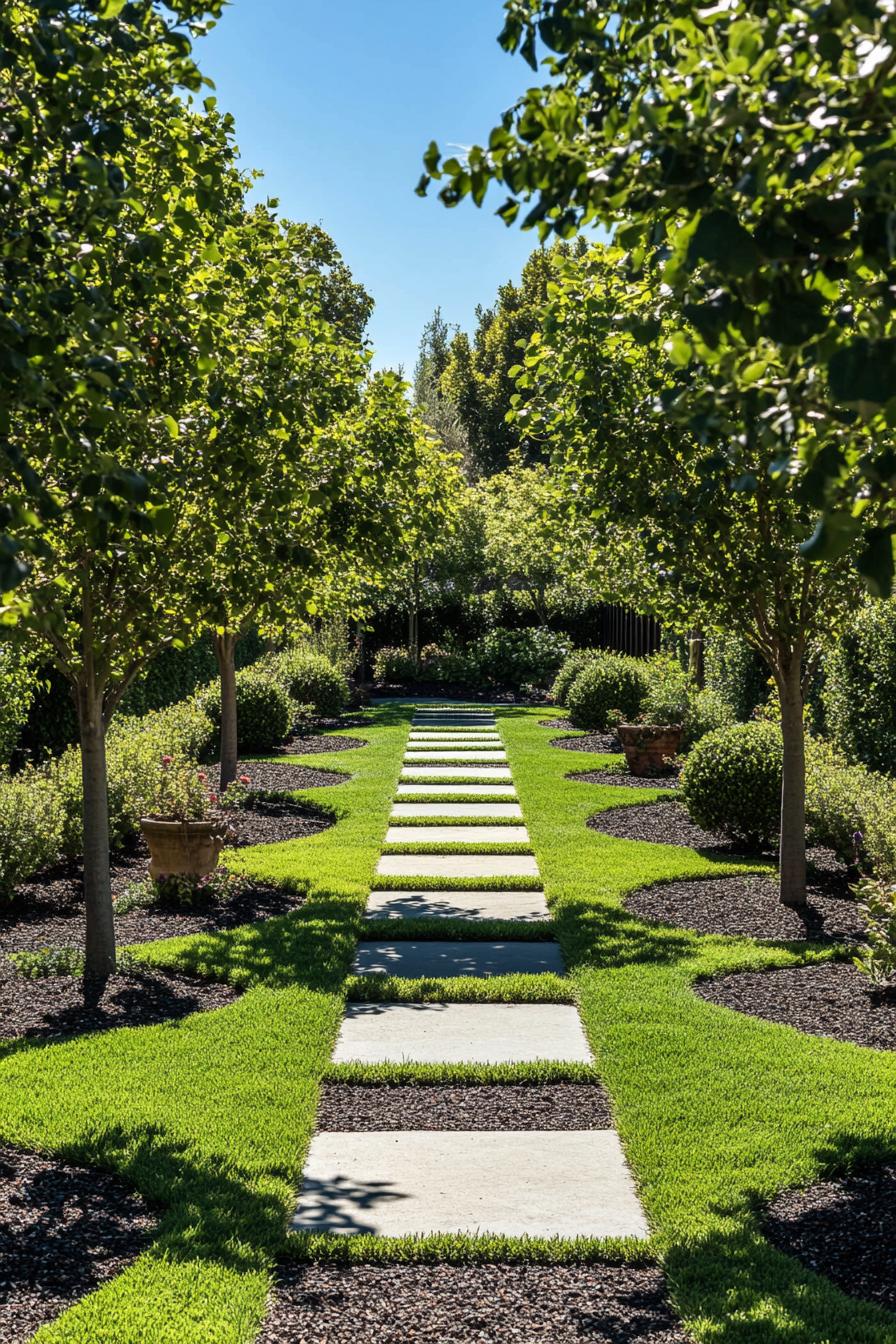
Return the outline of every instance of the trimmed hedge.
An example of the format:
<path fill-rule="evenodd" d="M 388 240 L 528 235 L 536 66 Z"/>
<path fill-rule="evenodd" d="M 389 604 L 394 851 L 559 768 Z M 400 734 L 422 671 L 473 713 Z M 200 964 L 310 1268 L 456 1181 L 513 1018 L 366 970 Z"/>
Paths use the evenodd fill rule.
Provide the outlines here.
<path fill-rule="evenodd" d="M 286 649 L 262 664 L 262 671 L 269 671 L 281 684 L 296 707 L 307 707 L 315 717 L 330 718 L 338 716 L 345 708 L 349 700 L 350 690 L 346 676 L 327 657 L 298 648 Z"/>
<path fill-rule="evenodd" d="M 773 844 L 779 834 L 783 751 L 780 729 L 773 723 L 735 724 L 712 732 L 693 746 L 680 777 L 682 794 L 691 819 L 705 830 L 724 833 L 750 850 L 760 850 Z"/>
<path fill-rule="evenodd" d="M 568 716 L 575 727 L 606 732 L 612 711 L 619 711 L 626 720 L 633 720 L 639 715 L 647 693 L 648 681 L 645 665 L 634 658 L 624 655 L 601 652 L 586 665 L 573 682 L 567 696 Z"/>
<path fill-rule="evenodd" d="M 862 763 L 870 769 L 889 774 L 896 773 L 896 601 L 873 601 L 858 612 L 837 646 L 828 655 L 824 663 L 825 683 L 821 695 L 827 730 L 837 747 L 852 761 Z"/>

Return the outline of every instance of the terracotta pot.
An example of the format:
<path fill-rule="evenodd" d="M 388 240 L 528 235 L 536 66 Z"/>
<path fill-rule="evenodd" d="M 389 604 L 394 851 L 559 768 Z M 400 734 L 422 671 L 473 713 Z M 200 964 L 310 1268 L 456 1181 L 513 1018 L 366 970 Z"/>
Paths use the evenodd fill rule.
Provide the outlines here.
<path fill-rule="evenodd" d="M 140 827 L 150 851 L 149 875 L 154 879 L 168 875 L 185 875 L 202 876 L 214 871 L 218 864 L 220 853 L 229 836 L 228 828 L 219 820 L 186 821 L 168 820 L 147 817 L 141 819 Z"/>
<path fill-rule="evenodd" d="M 619 724 L 617 731 L 630 773 L 639 777 L 650 777 L 668 773 L 668 760 L 678 754 L 682 736 L 682 727 L 673 725 Z"/>

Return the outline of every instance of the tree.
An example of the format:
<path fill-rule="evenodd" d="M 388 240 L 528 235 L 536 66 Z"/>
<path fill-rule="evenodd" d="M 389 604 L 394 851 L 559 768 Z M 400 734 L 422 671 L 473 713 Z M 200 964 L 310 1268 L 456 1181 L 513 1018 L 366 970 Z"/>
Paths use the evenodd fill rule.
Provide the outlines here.
<path fill-rule="evenodd" d="M 421 193 L 431 178 L 444 180 L 440 195 L 449 206 L 468 194 L 481 205 L 490 181 L 502 182 L 511 194 L 499 212 L 506 221 L 566 236 L 594 220 L 614 229 L 634 271 L 653 266 L 675 306 L 663 305 L 663 331 L 673 358 L 688 376 L 663 402 L 662 413 L 719 448 L 723 475 L 744 436 L 751 445 L 733 479 L 744 477 L 753 450 L 761 445 L 762 468 L 793 491 L 819 520 L 804 549 L 810 560 L 832 560 L 858 544 L 858 565 L 874 593 L 892 589 L 896 455 L 891 428 L 896 418 L 896 331 L 891 224 L 896 196 L 896 153 L 892 133 L 896 102 L 896 17 L 888 3 L 799 7 L 780 0 L 757 7 L 744 0 L 704 7 L 625 0 L 609 9 L 581 0 L 506 0 L 502 44 L 537 68 L 540 42 L 548 82 L 528 90 L 492 132 L 487 146 L 442 162 L 435 143 L 427 151 Z M 648 341 L 660 330 L 657 312 L 641 313 L 639 336 Z"/>
<path fill-rule="evenodd" d="M 131 182 L 111 221 L 96 230 L 59 301 L 60 315 L 56 333 L 71 371 L 66 381 L 61 366 L 50 387 L 13 403 L 7 419 L 8 451 L 41 495 L 41 508 L 22 513 L 19 530 L 32 562 L 14 598 L 24 635 L 43 648 L 71 686 L 78 717 L 82 761 L 87 971 L 95 976 L 109 974 L 116 964 L 110 880 L 105 738 L 108 723 L 131 681 L 162 646 L 186 634 L 194 617 L 176 580 L 197 519 L 189 510 L 189 487 L 203 469 L 181 429 L 205 394 L 209 370 L 230 355 L 210 277 L 221 256 L 215 238 L 218 222 L 236 209 L 243 193 L 227 118 L 219 118 L 210 102 L 204 114 L 151 85 L 156 54 L 109 47 L 108 85 L 127 91 L 118 153 Z M 90 294 L 86 315 L 81 310 L 81 288 Z M 147 67 L 138 75 L 130 66 L 142 59 Z"/>
<path fill-rule="evenodd" d="M 519 453 L 512 451 L 508 468 L 481 482 L 479 489 L 484 522 L 484 564 L 492 585 L 505 590 L 521 590 L 527 596 L 539 625 L 548 625 L 551 605 L 550 589 L 560 581 L 562 549 L 549 516 L 557 494 L 557 484 L 549 468 L 542 464 L 526 468 Z M 525 424 L 521 416 L 516 423 Z"/>
<path fill-rule="evenodd" d="M 60 502 L 55 485 L 20 430 L 23 419 L 49 428 L 70 484 L 77 459 L 84 458 L 78 507 L 102 528 L 107 512 L 136 511 L 145 530 L 153 521 L 136 496 L 144 490 L 127 455 L 95 476 L 95 455 L 110 417 L 110 394 L 131 363 L 145 360 L 146 329 L 122 321 L 115 288 L 105 271 L 110 236 L 117 230 L 128 231 L 132 265 L 144 260 L 157 273 L 154 187 L 141 170 L 159 149 L 155 112 L 175 88 L 198 89 L 202 82 L 190 52 L 190 37 L 203 30 L 203 16 L 219 14 L 223 0 L 171 0 L 164 9 L 154 0 L 55 1 L 17 0 L 0 7 L 0 450 L 4 496 L 0 512 L 0 593 L 14 589 L 27 574 L 29 553 L 44 553 L 49 542 L 38 524 L 58 518 Z M 195 168 L 202 141 L 169 148 L 182 159 L 186 182 L 185 203 L 196 192 L 204 205 L 213 206 L 219 189 L 220 169 L 209 161 L 203 183 Z M 3 619 L 14 621 L 18 607 L 8 598 Z M 183 224 L 189 235 L 192 224 L 185 211 Z"/>
<path fill-rule="evenodd" d="M 459 454 L 469 468 L 469 445 L 466 432 L 460 418 L 457 406 L 441 382 L 450 357 L 451 329 L 441 316 L 441 309 L 437 308 L 422 332 L 413 382 L 414 403 L 424 421 L 438 437 L 448 452 Z"/>
<path fill-rule="evenodd" d="M 780 841 L 781 901 L 799 907 L 806 902 L 804 699 L 819 653 L 855 606 L 861 587 L 853 563 L 844 557 L 810 563 L 800 551 L 811 517 L 811 504 L 768 471 L 767 444 L 745 434 L 731 460 L 720 462 L 716 446 L 655 415 L 653 405 L 667 395 L 688 396 L 688 373 L 671 361 L 661 363 L 626 330 L 625 318 L 663 311 L 664 298 L 648 280 L 630 281 L 621 251 L 596 247 L 588 257 L 568 265 L 518 377 L 517 415 L 536 422 L 566 472 L 566 487 L 558 510 L 564 526 L 569 515 L 588 541 L 589 567 L 601 578 L 608 597 L 635 602 L 681 632 L 698 623 L 707 628 L 740 632 L 763 657 L 779 691 L 784 752 Z"/>

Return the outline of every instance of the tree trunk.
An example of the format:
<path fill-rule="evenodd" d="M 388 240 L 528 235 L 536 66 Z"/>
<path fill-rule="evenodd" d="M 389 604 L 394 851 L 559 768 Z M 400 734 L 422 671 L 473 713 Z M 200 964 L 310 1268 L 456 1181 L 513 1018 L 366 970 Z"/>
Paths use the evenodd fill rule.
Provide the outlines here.
<path fill-rule="evenodd" d="M 420 669 L 420 647 L 419 624 L 420 598 L 420 568 L 419 561 L 415 560 L 413 564 L 412 596 L 412 604 L 409 622 L 409 643 L 414 665 L 415 672 L 419 677 Z"/>
<path fill-rule="evenodd" d="M 705 688 L 705 644 L 703 630 L 696 628 L 691 631 L 689 639 L 689 674 L 690 678 L 699 691 Z"/>
<path fill-rule="evenodd" d="M 83 796 L 83 853 L 86 930 L 85 947 L 85 970 L 88 977 L 105 978 L 114 973 L 116 966 L 115 927 L 111 885 L 108 802 L 103 695 L 93 684 L 93 678 L 88 669 L 88 684 L 77 687 L 77 701 L 80 736 Z"/>
<path fill-rule="evenodd" d="M 224 791 L 237 777 L 238 749 L 238 725 L 236 691 L 235 652 L 238 637 L 234 632 L 224 632 L 213 636 L 214 649 L 219 671 L 221 708 L 220 753 L 220 792 Z"/>
<path fill-rule="evenodd" d="M 805 775 L 805 751 L 801 660 L 794 656 L 777 676 L 781 707 L 781 719 L 783 746 L 783 767 L 780 836 L 780 900 L 786 905 L 799 908 L 806 906 Z"/>

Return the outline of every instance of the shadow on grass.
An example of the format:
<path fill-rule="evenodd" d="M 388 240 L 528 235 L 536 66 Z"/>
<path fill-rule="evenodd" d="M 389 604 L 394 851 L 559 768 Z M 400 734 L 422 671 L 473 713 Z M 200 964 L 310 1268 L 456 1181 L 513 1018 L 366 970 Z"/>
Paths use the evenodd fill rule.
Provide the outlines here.
<path fill-rule="evenodd" d="M 557 937 L 569 973 L 579 969 L 611 968 L 615 969 L 634 964 L 665 964 L 694 955 L 699 949 L 699 935 L 667 926 L 650 926 L 621 907 L 609 903 L 565 900 L 553 910 Z"/>

